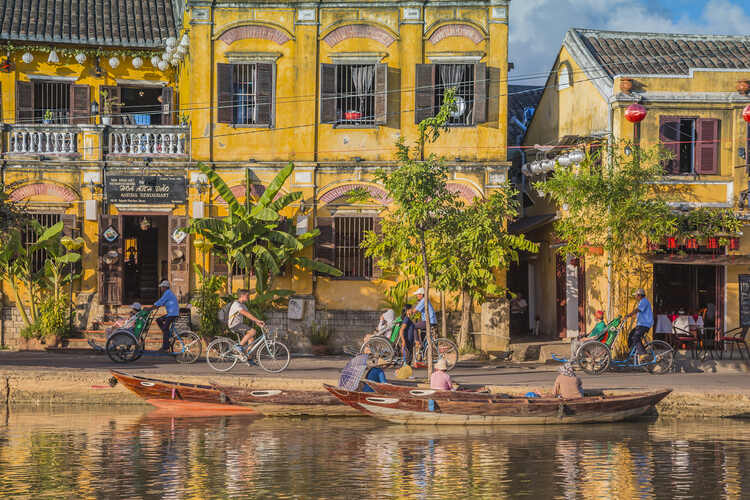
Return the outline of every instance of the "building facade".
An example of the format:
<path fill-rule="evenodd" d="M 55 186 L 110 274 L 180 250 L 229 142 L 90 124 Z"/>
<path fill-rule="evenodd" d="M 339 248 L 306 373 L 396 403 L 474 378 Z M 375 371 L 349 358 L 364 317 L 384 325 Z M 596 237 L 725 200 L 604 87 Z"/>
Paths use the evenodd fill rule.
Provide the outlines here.
<path fill-rule="evenodd" d="M 108 11 L 91 0 L 76 18 L 70 4 L 49 13 L 40 1 L 37 16 L 23 18 L 23 8 L 6 2 L 1 14 L 2 36 L 11 41 L 8 71 L 1 73 L 3 133 L 3 186 L 14 201 L 22 201 L 44 224 L 62 220 L 85 239 L 82 278 L 75 288 L 81 328 L 131 302 L 151 303 L 156 297 L 158 280 L 168 278 L 182 303 L 187 304 L 197 277 L 192 270 L 224 273 L 227 267 L 215 257 L 198 252 L 181 230 L 191 219 L 226 215 L 226 206 L 197 167 L 200 161 L 217 170 L 240 200 L 257 199 L 279 170 L 292 160 L 296 169 L 282 191 L 302 191 L 303 197 L 287 215 L 300 229 L 322 229 L 313 255 L 340 268 L 345 276 L 335 279 L 296 271 L 277 280 L 278 286 L 292 289 L 305 306 L 308 324 L 319 320 L 322 312 L 354 330 L 371 327 L 387 285 L 358 245 L 366 231 L 373 229 L 391 200 L 374 179 L 375 169 L 392 165 L 397 139 L 412 143 L 418 135 L 417 122 L 436 113 L 445 87 L 457 88 L 458 109 L 450 118 L 450 131 L 424 151 L 446 157 L 452 172 L 449 187 L 470 201 L 504 185 L 507 175 L 508 2 L 502 0 L 467 2 L 327 2 L 186 2 L 118 0 Z M 345 195 L 358 187 L 371 193 L 371 201 L 352 204 Z M 12 309 L 6 295 L 6 344 L 15 336 Z"/>
<path fill-rule="evenodd" d="M 627 33 L 572 29 L 566 35 L 525 138 L 528 162 L 547 154 L 535 145 L 553 145 L 586 148 L 590 151 L 600 149 L 611 135 L 617 145 L 622 138 L 647 148 L 658 145 L 673 152 L 673 158 L 665 167 L 665 175 L 655 190 L 677 210 L 687 212 L 699 207 L 728 208 L 744 219 L 747 205 L 740 201 L 748 190 L 748 125 L 742 118 L 743 109 L 750 103 L 745 84 L 750 78 L 750 38 L 744 37 Z M 624 311 L 608 311 L 609 293 L 604 267 L 606 256 L 591 255 L 579 260 L 557 254 L 551 226 L 562 207 L 553 206 L 529 185 L 534 176 L 523 182 L 528 201 L 523 226 L 532 240 L 543 242 L 539 255 L 524 262 L 527 278 L 511 285 L 529 292 L 532 318 L 539 317 L 542 331 L 550 336 L 569 337 L 592 327 L 594 310 L 603 309 L 612 317 Z M 657 315 L 684 309 L 694 312 L 707 308 L 707 325 L 730 329 L 740 325 L 739 284 L 747 269 L 750 240 L 745 234 L 736 248 L 708 248 L 706 240 L 688 252 L 680 241 L 677 248 L 649 256 L 645 247 L 632 250 L 648 258 L 652 271 L 645 287 Z M 627 107 L 638 102 L 648 111 L 644 120 L 635 125 L 624 118 Z"/>

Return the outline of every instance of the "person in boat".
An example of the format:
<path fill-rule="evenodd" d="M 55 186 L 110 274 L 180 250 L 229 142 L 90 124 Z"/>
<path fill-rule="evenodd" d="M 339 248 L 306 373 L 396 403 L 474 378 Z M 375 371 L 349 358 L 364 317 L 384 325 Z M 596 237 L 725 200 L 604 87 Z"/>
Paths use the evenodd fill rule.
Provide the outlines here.
<path fill-rule="evenodd" d="M 368 380 L 381 383 L 387 383 L 386 375 L 382 367 L 387 364 L 383 358 L 378 358 L 376 359 L 368 359 L 367 366 L 368 364 L 368 369 L 361 387 L 362 392 L 376 392 L 364 382 Z"/>
<path fill-rule="evenodd" d="M 557 377 L 554 384 L 553 396 L 565 399 L 569 399 L 580 398 L 584 396 L 581 379 L 576 375 L 571 363 L 567 362 L 558 369 L 560 373 Z"/>
<path fill-rule="evenodd" d="M 105 330 L 106 340 L 108 340 L 114 332 L 120 329 L 127 329 L 132 330 L 135 326 L 137 320 L 138 314 L 142 309 L 142 306 L 139 302 L 135 302 L 130 306 L 131 314 L 128 318 L 122 317 L 118 318 L 111 327 Z M 89 338 L 88 343 L 95 351 L 104 351 L 104 349 L 95 342 L 93 338 Z"/>
<path fill-rule="evenodd" d="M 246 289 L 240 289 L 237 293 L 237 298 L 230 307 L 229 311 L 227 324 L 230 330 L 235 333 L 241 338 L 240 345 L 243 349 L 249 347 L 252 343 L 256 334 L 256 329 L 245 322 L 246 318 L 262 329 L 265 323 L 250 313 L 245 304 L 249 299 L 251 293 Z"/>
<path fill-rule="evenodd" d="M 441 358 L 436 362 L 433 373 L 430 377 L 430 388 L 437 390 L 455 390 L 450 377 L 447 373 L 447 363 L 445 359 Z"/>
<path fill-rule="evenodd" d="M 595 320 L 596 322 L 594 327 L 588 335 L 584 333 L 571 340 L 571 360 L 575 359 L 578 350 L 585 340 L 592 339 L 604 342 L 607 336 L 607 325 L 604 321 L 604 312 L 598 309 L 595 313 Z"/>

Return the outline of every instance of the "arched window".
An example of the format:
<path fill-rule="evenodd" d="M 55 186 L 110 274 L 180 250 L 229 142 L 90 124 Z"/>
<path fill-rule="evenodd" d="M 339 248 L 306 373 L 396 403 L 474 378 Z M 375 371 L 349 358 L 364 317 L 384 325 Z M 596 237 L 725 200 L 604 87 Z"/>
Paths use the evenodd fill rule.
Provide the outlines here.
<path fill-rule="evenodd" d="M 558 75 L 558 90 L 562 90 L 571 87 L 571 78 L 569 69 L 567 65 L 565 65 L 560 68 Z"/>

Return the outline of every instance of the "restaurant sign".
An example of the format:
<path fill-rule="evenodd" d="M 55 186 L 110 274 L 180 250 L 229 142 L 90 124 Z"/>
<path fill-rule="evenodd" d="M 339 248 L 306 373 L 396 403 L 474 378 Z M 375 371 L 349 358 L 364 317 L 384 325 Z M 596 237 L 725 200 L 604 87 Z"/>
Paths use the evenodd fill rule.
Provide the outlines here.
<path fill-rule="evenodd" d="M 162 204 L 185 203 L 186 199 L 186 178 L 182 176 L 128 176 L 114 175 L 107 177 L 106 193 L 109 202 L 114 203 L 147 204 Z"/>

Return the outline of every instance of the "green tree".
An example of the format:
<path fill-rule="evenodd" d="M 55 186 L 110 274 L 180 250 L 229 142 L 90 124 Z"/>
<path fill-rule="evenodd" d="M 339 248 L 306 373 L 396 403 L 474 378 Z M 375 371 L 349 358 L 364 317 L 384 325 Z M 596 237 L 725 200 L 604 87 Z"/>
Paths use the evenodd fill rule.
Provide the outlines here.
<path fill-rule="evenodd" d="M 518 262 L 519 251 L 538 252 L 538 245 L 526 239 L 524 235 L 510 235 L 505 230 L 509 222 L 518 216 L 518 193 L 508 184 L 500 190 L 494 192 L 484 199 L 477 199 L 469 206 L 457 206 L 439 222 L 438 234 L 443 238 L 435 248 L 436 254 L 433 262 L 436 286 L 442 290 L 460 293 L 462 305 L 461 325 L 457 343 L 460 349 L 465 350 L 471 347 L 470 326 L 471 307 L 474 300 L 483 302 L 489 298 L 502 296 L 507 293 L 507 288 L 498 284 L 496 273 L 509 267 L 511 263 Z"/>
<path fill-rule="evenodd" d="M 210 166 L 200 163 L 199 167 L 228 205 L 229 216 L 221 218 L 195 219 L 188 228 L 189 232 L 200 235 L 212 246 L 212 252 L 225 262 L 228 268 L 227 293 L 232 294 L 232 273 L 235 265 L 246 271 L 252 271 L 256 278 L 256 295 L 248 306 L 260 311 L 293 293 L 289 290 L 273 290 L 273 278 L 293 266 L 316 272 L 338 276 L 342 273 L 333 267 L 302 255 L 305 249 L 312 245 L 319 233 L 317 229 L 298 235 L 285 228 L 285 224 L 280 212 L 303 196 L 301 192 L 293 192 L 278 196 L 282 186 L 293 172 L 294 166 L 291 162 L 279 172 L 256 203 L 240 203 L 220 176 Z"/>

